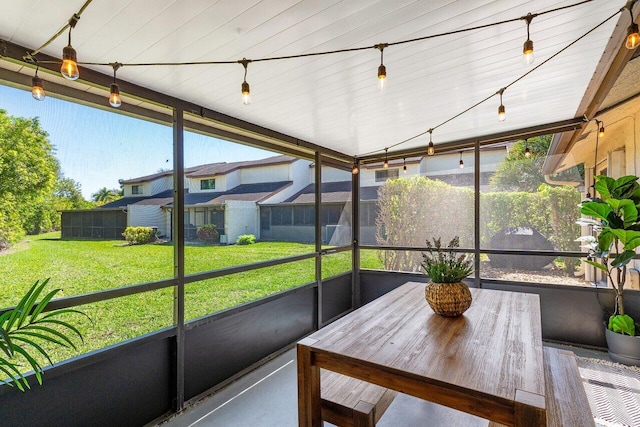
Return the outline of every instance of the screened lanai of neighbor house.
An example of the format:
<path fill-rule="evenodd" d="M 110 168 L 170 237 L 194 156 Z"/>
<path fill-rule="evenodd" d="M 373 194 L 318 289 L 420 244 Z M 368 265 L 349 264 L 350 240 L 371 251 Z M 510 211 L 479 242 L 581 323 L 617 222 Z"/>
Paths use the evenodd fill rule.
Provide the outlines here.
<path fill-rule="evenodd" d="M 394 318 L 379 301 L 408 282 L 429 283 L 422 266 L 423 254 L 435 239 L 460 241 L 454 252 L 473 261 L 465 282 L 475 297 L 464 323 L 470 331 L 483 302 L 505 298 L 532 298 L 534 310 L 529 365 L 543 373 L 542 344 L 606 352 L 604 320 L 616 310 L 615 289 L 602 271 L 584 262 L 588 252 L 578 239 L 593 230 L 579 223 L 581 202 L 596 196 L 593 183 L 597 174 L 617 178 L 638 173 L 640 60 L 635 59 L 640 5 L 619 0 L 447 0 L 427 1 L 405 0 L 218 0 L 54 0 L 26 2 L 0 1 L 0 191 L 0 316 L 37 300 L 20 301 L 35 282 L 49 279 L 44 292 L 60 289 L 40 315 L 71 308 L 53 328 L 70 333 L 70 343 L 57 334 L 30 359 L 6 353 L 21 360 L 16 371 L 0 369 L 0 375 L 17 377 L 0 385 L 0 425 L 154 425 L 177 415 L 302 342 L 312 356 L 298 365 L 300 425 L 319 425 L 318 365 L 329 370 L 322 348 L 308 344 L 339 336 L 328 333 L 376 307 L 390 320 Z M 640 321 L 640 258 L 627 264 L 626 314 Z M 506 425 L 521 425 L 519 408 L 492 413 L 498 402 L 485 411 L 469 403 L 467 412 Z M 380 370 L 371 375 L 336 365 L 333 369 L 392 389 L 395 383 Z M 410 387 L 399 391 L 459 409 L 458 404 Z M 541 390 L 543 418 L 534 418 L 531 425 L 543 425 L 553 406 Z M 499 348 L 484 360 L 512 359 Z M 540 409 L 518 394 L 516 405 Z M 421 297 L 422 313 L 436 316 Z M 509 335 L 496 326 L 493 336 Z M 451 348 L 443 360 L 456 359 Z M 32 386 L 22 392 L 16 382 Z"/>

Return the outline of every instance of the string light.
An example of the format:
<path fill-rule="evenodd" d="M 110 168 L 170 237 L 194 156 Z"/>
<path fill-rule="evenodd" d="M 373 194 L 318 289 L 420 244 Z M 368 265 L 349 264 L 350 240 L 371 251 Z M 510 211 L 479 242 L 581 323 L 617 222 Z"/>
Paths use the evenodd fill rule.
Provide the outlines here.
<path fill-rule="evenodd" d="M 389 165 L 388 162 L 388 150 L 389 149 L 385 148 L 385 159 L 383 164 L 383 168 L 386 169 L 387 169 Z"/>
<path fill-rule="evenodd" d="M 244 58 L 238 62 L 244 66 L 244 80 L 241 86 L 242 99 L 243 105 L 247 105 L 251 104 L 250 89 L 249 83 L 246 80 L 248 67 L 248 63 L 252 61 Z"/>
<path fill-rule="evenodd" d="M 527 65 L 531 65 L 534 61 L 534 57 L 533 52 L 534 51 L 533 42 L 530 38 L 530 24 L 535 15 L 529 13 L 523 18 L 526 22 L 527 34 L 527 39 L 524 43 L 523 48 L 523 64 Z"/>
<path fill-rule="evenodd" d="M 435 149 L 434 145 L 432 141 L 432 135 L 433 129 L 429 129 L 428 131 L 429 135 L 429 142 L 427 150 L 427 154 L 432 157 L 435 153 Z"/>
<path fill-rule="evenodd" d="M 628 29 L 628 33 L 627 38 L 624 46 L 628 49 L 635 49 L 640 43 L 640 35 L 638 25 L 634 22 L 633 14 L 631 9 L 632 5 L 627 8 L 629 12 L 631 19 L 631 23 Z"/>
<path fill-rule="evenodd" d="M 379 44 L 375 47 L 380 50 L 381 59 L 380 61 L 380 65 L 378 68 L 378 86 L 379 90 L 383 90 L 385 88 L 386 84 L 387 75 L 386 68 L 383 63 L 383 58 L 384 48 L 388 46 L 388 44 Z"/>
<path fill-rule="evenodd" d="M 524 154 L 526 158 L 530 158 L 531 156 L 531 152 L 528 146 L 525 149 Z"/>
<path fill-rule="evenodd" d="M 71 31 L 75 26 L 79 18 L 79 15 L 74 15 L 69 22 L 68 45 L 63 48 L 62 63 L 61 69 L 61 73 L 63 77 L 69 80 L 77 80 L 79 77 L 79 71 L 77 63 L 77 55 L 76 50 L 72 47 L 71 42 Z"/>
<path fill-rule="evenodd" d="M 117 108 L 121 106 L 121 100 L 119 88 L 118 84 L 116 82 L 116 74 L 117 70 L 121 67 L 121 64 L 117 62 L 112 65 L 113 67 L 113 82 L 110 86 L 110 90 L 109 103 L 112 107 Z"/>
<path fill-rule="evenodd" d="M 605 136 L 605 131 L 604 122 L 596 119 L 596 123 L 598 130 L 598 136 L 601 138 Z"/>
<path fill-rule="evenodd" d="M 120 64 L 128 66 L 169 66 L 192 65 L 214 65 L 240 63 L 245 67 L 244 80 L 242 86 L 243 104 L 250 104 L 250 88 L 246 79 L 248 62 L 276 61 L 297 58 L 321 56 L 349 52 L 361 51 L 375 48 L 381 50 L 381 66 L 385 66 L 382 62 L 382 47 L 394 46 L 403 44 L 412 43 L 454 34 L 468 32 L 493 26 L 497 26 L 521 20 L 525 20 L 527 24 L 527 40 L 524 46 L 532 49 L 523 49 L 523 53 L 533 53 L 533 43 L 530 39 L 530 23 L 534 17 L 553 13 L 582 5 L 586 1 L 580 1 L 573 4 L 559 7 L 536 13 L 481 25 L 389 43 L 326 51 L 252 59 L 217 61 L 161 62 L 135 63 Z M 64 76 L 66 65 L 68 75 L 73 79 L 77 79 L 79 75 L 77 64 L 76 52 L 71 45 L 71 29 L 74 28 L 82 13 L 92 0 L 87 0 L 81 9 L 72 17 L 70 21 L 42 46 L 36 50 L 23 56 L 23 60 L 27 62 L 34 62 L 36 54 L 62 34 L 65 29 L 69 26 L 69 40 L 68 45 L 63 51 L 63 66 L 61 70 Z M 552 55 L 540 64 L 506 85 L 503 90 L 518 82 L 584 38 L 615 17 L 622 10 L 618 10 L 610 16 Z M 427 154 L 432 155 L 436 152 L 431 139 L 431 134 L 434 129 L 440 127 L 489 100 L 494 95 L 490 95 L 477 103 L 430 129 L 430 140 Z M 389 147 L 395 147 L 424 135 L 425 131 L 417 135 L 394 144 Z M 95 66 L 111 65 L 112 63 L 84 62 L 80 64 Z M 501 107 L 499 111 L 504 117 L 504 108 L 501 95 Z M 630 30 L 638 27 L 633 23 Z M 629 7 L 626 7 L 632 16 L 632 12 Z M 640 42 L 640 34 L 636 39 Z M 386 78 L 386 69 L 383 70 Z M 54 63 L 58 61 L 49 61 Z M 532 52 L 524 52 L 528 50 Z"/>
<path fill-rule="evenodd" d="M 352 174 L 355 175 L 356 175 L 360 172 L 359 171 L 358 165 L 356 160 L 354 159 L 352 170 Z"/>
<path fill-rule="evenodd" d="M 405 174 L 407 173 L 406 158 L 403 158 L 403 173 Z"/>
<path fill-rule="evenodd" d="M 40 101 L 44 100 L 46 96 L 42 81 L 38 76 L 38 66 L 36 69 L 34 76 L 32 78 L 32 97 L 37 100 Z"/>
<path fill-rule="evenodd" d="M 506 117 L 506 112 L 505 108 L 503 104 L 503 94 L 506 88 L 501 88 L 497 93 L 500 97 L 500 104 L 498 108 L 498 121 L 502 122 L 505 121 Z"/>
<path fill-rule="evenodd" d="M 464 167 L 464 163 L 462 157 L 462 150 L 460 153 L 460 158 L 459 165 L 460 169 L 463 169 Z"/>

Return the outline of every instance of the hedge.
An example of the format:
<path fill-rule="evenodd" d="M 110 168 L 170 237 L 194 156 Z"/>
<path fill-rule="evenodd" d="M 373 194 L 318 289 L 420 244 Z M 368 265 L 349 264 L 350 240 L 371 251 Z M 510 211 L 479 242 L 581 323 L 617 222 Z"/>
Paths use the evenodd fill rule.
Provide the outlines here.
<path fill-rule="evenodd" d="M 461 247 L 474 248 L 474 189 L 455 187 L 438 180 L 433 180 L 423 177 L 414 178 L 389 180 L 378 190 L 379 215 L 376 222 L 378 245 L 423 247 L 427 239 L 440 236 L 445 242 L 459 235 Z M 580 201 L 580 193 L 572 187 L 552 187 L 543 183 L 536 192 L 509 192 L 501 191 L 480 193 L 480 226 L 481 248 L 489 249 L 489 242 L 496 233 L 505 227 L 528 227 L 535 228 L 551 241 L 558 251 L 579 251 L 579 244 L 574 240 L 581 235 L 576 221 L 579 216 L 577 206 Z M 404 251 L 383 251 L 380 255 L 386 269 L 398 271 L 420 271 L 421 256 L 420 252 Z M 579 260 L 567 258 L 567 272 L 571 273 Z"/>

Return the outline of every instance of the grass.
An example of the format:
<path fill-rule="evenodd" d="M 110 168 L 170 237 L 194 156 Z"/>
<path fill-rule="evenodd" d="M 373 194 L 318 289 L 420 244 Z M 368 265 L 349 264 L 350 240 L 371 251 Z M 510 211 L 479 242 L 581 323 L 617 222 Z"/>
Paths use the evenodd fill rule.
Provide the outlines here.
<path fill-rule="evenodd" d="M 79 240 L 60 240 L 57 232 L 36 236 L 30 236 L 8 253 L 0 256 L 0 307 L 14 306 L 35 281 L 50 277 L 49 289 L 60 288 L 59 297 L 76 295 L 173 277 L 173 245 L 167 244 L 124 246 L 122 240 L 99 241 Z M 52 359 L 58 361 L 173 325 L 173 288 L 167 288 L 77 307 L 92 318 L 93 324 L 79 316 L 74 319 L 86 340 L 75 350 L 54 349 Z M 189 320 L 314 281 L 315 273 L 314 258 L 193 283 L 185 286 L 185 318 Z M 185 247 L 185 272 L 190 274 L 313 252 L 314 245 L 283 242 L 260 242 L 253 245 L 239 246 L 219 246 L 189 245 Z M 323 256 L 322 277 L 325 278 L 351 270 L 351 250 Z M 381 265 L 373 256 L 363 262 L 368 265 Z"/>

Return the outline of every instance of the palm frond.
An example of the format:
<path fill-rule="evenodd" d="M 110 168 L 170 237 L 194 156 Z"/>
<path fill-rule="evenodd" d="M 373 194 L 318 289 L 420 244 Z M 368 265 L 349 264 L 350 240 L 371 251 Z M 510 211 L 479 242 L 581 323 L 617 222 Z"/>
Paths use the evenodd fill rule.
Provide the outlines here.
<path fill-rule="evenodd" d="M 31 388 L 22 371 L 27 365 L 33 370 L 38 383 L 42 384 L 43 367 L 36 357 L 42 356 L 51 364 L 53 363 L 49 354 L 40 343 L 46 343 L 61 347 L 77 349 L 71 337 L 76 336 L 84 343 L 80 330 L 67 320 L 61 320 L 60 316 L 70 314 L 83 315 L 93 323 L 85 313 L 74 309 L 62 309 L 46 312 L 47 306 L 61 289 L 52 290 L 41 297 L 49 279 L 41 281 L 36 281 L 13 309 L 8 310 L 0 316 L 0 348 L 6 357 L 0 357 L 0 375 L 8 377 L 0 382 L 12 386 L 16 386 L 21 392 Z M 24 367 L 21 361 L 26 361 Z"/>

